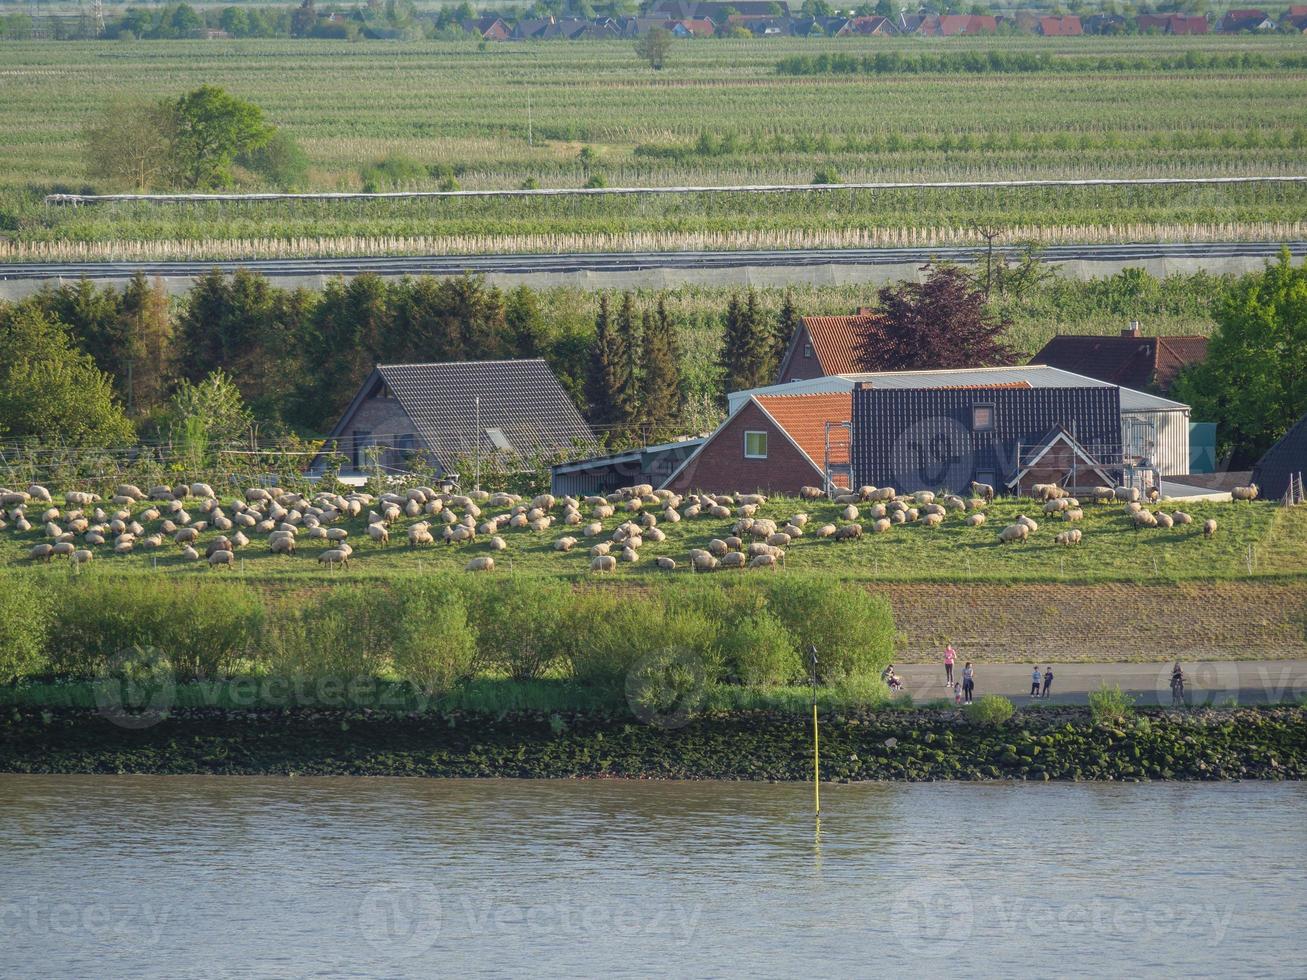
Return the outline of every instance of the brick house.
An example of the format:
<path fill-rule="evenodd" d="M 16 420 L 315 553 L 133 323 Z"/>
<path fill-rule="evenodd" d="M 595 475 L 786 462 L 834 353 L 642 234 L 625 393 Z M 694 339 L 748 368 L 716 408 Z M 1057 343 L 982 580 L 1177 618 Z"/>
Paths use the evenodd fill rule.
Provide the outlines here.
<path fill-rule="evenodd" d="M 867 331 L 876 329 L 876 313 L 868 308 L 862 308 L 856 314 L 835 316 L 803 316 L 778 367 L 776 384 L 831 375 L 851 373 L 861 370 L 855 353 L 860 339 Z"/>
<path fill-rule="evenodd" d="M 1144 337 L 1135 323 L 1115 336 L 1073 335 L 1056 335 L 1032 358 L 1030 363 L 1047 365 L 1132 389 L 1166 393 L 1182 369 L 1206 359 L 1207 338 L 1199 336 Z"/>
<path fill-rule="evenodd" d="M 795 494 L 802 486 L 825 486 L 827 423 L 846 427 L 850 418 L 851 395 L 845 392 L 815 394 L 754 396 L 733 413 L 662 485 L 679 493 L 695 490 L 710 492 L 756 491 Z M 847 430 L 832 442 L 831 469 L 847 470 L 849 461 Z"/>
<path fill-rule="evenodd" d="M 421 451 L 439 472 L 449 471 L 471 456 L 522 464 L 537 456 L 570 452 L 595 445 L 594 435 L 557 379 L 542 359 L 389 365 L 376 366 L 327 436 L 326 444 L 347 458 L 342 473 L 360 473 L 375 464 L 385 469 L 404 469 L 414 453 Z M 323 472 L 328 462 L 321 455 L 310 465 L 313 472 Z"/>
<path fill-rule="evenodd" d="M 1139 15 L 1136 19 L 1137 28 L 1142 33 L 1154 32 L 1175 35 L 1200 35 L 1209 33 L 1209 24 L 1205 16 L 1197 15 L 1170 14 L 1172 15 Z"/>

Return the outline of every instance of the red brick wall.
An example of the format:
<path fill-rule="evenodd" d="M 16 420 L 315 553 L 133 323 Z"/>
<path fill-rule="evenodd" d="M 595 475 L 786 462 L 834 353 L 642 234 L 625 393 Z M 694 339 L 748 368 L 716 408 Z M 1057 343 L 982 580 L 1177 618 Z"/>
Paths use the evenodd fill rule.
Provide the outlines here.
<path fill-rule="evenodd" d="M 815 350 L 813 350 L 811 357 L 804 357 L 805 349 L 810 342 L 805 326 L 799 326 L 797 340 L 789 350 L 777 373 L 776 384 L 798 379 L 803 380 L 825 376 Z"/>
<path fill-rule="evenodd" d="M 791 443 L 786 435 L 751 400 L 700 450 L 667 487 L 679 493 L 695 490 L 710 492 L 749 492 L 754 491 L 795 493 L 804 485 L 820 485 L 822 478 L 818 469 Z M 768 459 L 745 459 L 744 454 L 744 431 L 768 431 Z"/>

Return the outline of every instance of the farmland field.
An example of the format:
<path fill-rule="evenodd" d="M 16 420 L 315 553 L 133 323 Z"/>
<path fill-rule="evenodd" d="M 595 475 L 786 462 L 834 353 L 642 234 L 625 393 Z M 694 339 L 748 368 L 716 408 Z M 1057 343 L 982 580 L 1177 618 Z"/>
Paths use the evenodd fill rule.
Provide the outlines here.
<path fill-rule="evenodd" d="M 1294 37 L 952 39 L 926 48 L 920 40 L 707 41 L 678 43 L 662 73 L 643 67 L 627 43 L 462 44 L 454 42 L 384 45 L 297 41 L 0 44 L 0 258 L 107 258 L 141 240 L 161 254 L 249 255 L 325 251 L 543 251 L 592 249 L 889 244 L 976 240 L 976 224 L 1006 229 L 1008 237 L 1046 240 L 1285 238 L 1305 234 L 1307 187 L 1276 185 L 1206 187 L 846 192 L 818 191 L 768 198 L 737 194 L 628 198 L 111 206 L 60 210 L 39 203 L 43 192 L 87 187 L 79 134 L 112 91 L 164 98 L 210 82 L 255 101 L 301 142 L 310 157 L 312 190 L 359 190 L 362 171 L 392 153 L 453 170 L 462 189 L 579 186 L 598 172 L 609 186 L 810 183 L 819 169 L 842 181 L 879 181 L 1268 175 L 1307 172 L 1307 70 L 1298 66 L 1307 42 Z M 1124 67 L 1025 73 L 778 74 L 780 60 L 796 55 L 925 51 L 1038 51 L 1068 61 L 1116 57 Z M 1189 52 L 1252 55 L 1262 67 L 1167 70 L 1148 67 L 1150 60 Z M 435 177 L 399 185 L 397 189 L 436 189 Z"/>

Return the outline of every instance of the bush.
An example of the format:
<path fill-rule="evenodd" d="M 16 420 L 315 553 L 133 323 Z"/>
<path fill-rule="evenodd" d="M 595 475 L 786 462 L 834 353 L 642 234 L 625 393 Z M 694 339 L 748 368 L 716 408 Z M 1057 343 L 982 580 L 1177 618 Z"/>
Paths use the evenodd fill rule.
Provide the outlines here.
<path fill-rule="evenodd" d="M 818 681 L 833 682 L 855 677 L 876 676 L 891 661 L 895 639 L 893 619 L 888 602 L 882 597 L 872 595 L 856 584 L 837 584 L 821 578 L 796 575 L 776 576 L 765 591 L 770 607 L 794 638 L 802 657 L 806 659 L 808 645 L 816 645 L 818 653 Z"/>
<path fill-rule="evenodd" d="M 764 608 L 740 618 L 727 628 L 722 638 L 722 651 L 727 675 L 743 684 L 753 686 L 770 686 L 790 684 L 802 680 L 805 674 L 801 657 L 793 636 L 773 612 Z"/>
<path fill-rule="evenodd" d="M 266 144 L 256 149 L 248 151 L 237 158 L 240 164 L 264 177 L 277 188 L 284 191 L 294 191 L 308 184 L 309 159 L 292 135 L 282 130 L 277 130 Z"/>
<path fill-rule="evenodd" d="M 963 711 L 966 718 L 973 723 L 978 724 L 999 725 L 1010 719 L 1014 712 L 1014 705 L 1009 699 L 1000 695 L 990 694 L 964 706 Z"/>
<path fill-rule="evenodd" d="M 468 593 L 471 618 L 477 637 L 479 660 L 483 667 L 490 666 L 517 680 L 539 678 L 565 654 L 561 632 L 564 611 L 574 600 L 571 588 L 564 583 L 533 577 L 485 583 Z"/>
<path fill-rule="evenodd" d="M 432 603 L 422 601 L 436 597 L 426 593 L 415 597 L 406 606 L 394 649 L 394 667 L 397 674 L 430 694 L 445 692 L 472 674 L 477 656 L 477 635 L 469 624 L 461 596 L 442 596 Z"/>
<path fill-rule="evenodd" d="M 58 592 L 50 635 L 50 662 L 58 672 L 73 676 L 91 676 L 103 671 L 128 651 L 154 648 L 165 657 L 179 679 L 221 676 L 253 651 L 262 634 L 264 606 L 255 592 L 235 583 L 180 583 L 151 577 L 112 579 L 87 574 L 69 582 Z"/>
<path fill-rule="evenodd" d="M 16 679 L 42 673 L 47 666 L 46 645 L 50 622 L 50 606 L 47 594 L 30 575 L 5 575 L 0 578 L 0 683 L 8 683 Z"/>
<path fill-rule="evenodd" d="M 1103 723 L 1123 720 L 1133 712 L 1134 699 L 1123 693 L 1118 684 L 1109 686 L 1105 683 L 1096 691 L 1090 692 L 1088 699 L 1092 719 L 1096 722 Z"/>
<path fill-rule="evenodd" d="M 691 608 L 669 613 L 661 601 L 644 598 L 634 602 L 604 589 L 577 594 L 570 604 L 564 627 L 568 662 L 576 679 L 604 686 L 623 686 L 634 668 L 642 663 L 662 659 L 668 654 L 694 665 L 705 681 L 715 682 L 720 674 L 717 627 L 698 610 Z"/>

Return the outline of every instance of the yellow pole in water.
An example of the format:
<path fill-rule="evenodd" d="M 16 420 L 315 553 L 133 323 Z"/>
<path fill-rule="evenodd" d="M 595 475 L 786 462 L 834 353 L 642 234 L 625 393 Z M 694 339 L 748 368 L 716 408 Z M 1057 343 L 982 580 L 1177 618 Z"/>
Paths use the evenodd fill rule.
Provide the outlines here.
<path fill-rule="evenodd" d="M 820 767 L 818 721 L 817 692 L 817 650 L 815 645 L 809 645 L 809 652 L 811 667 L 812 712 L 814 751 L 813 761 L 814 765 L 814 796 L 815 816 L 819 821 L 820 815 Z"/>
<path fill-rule="evenodd" d="M 819 747 L 818 724 L 817 705 L 814 698 L 813 707 L 814 766 L 814 792 L 815 814 L 819 819 L 820 813 L 820 790 Z"/>

